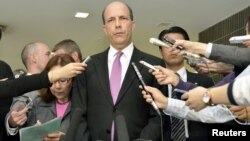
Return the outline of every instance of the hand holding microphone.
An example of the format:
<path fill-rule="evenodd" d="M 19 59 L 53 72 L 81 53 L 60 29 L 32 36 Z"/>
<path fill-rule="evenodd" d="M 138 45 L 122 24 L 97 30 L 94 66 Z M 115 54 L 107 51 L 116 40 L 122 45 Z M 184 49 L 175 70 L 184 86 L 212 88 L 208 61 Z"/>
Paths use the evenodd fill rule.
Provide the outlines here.
<path fill-rule="evenodd" d="M 150 103 L 154 102 L 159 107 L 157 108 L 164 109 L 167 107 L 168 98 L 164 96 L 164 95 L 161 91 L 156 88 L 148 86 L 145 86 L 145 89 L 148 91 L 143 90 L 145 91 L 142 91 L 143 96 L 146 101 L 146 102 Z M 150 95 L 146 94 L 148 93 L 152 94 Z"/>
<path fill-rule="evenodd" d="M 155 38 L 150 38 L 150 40 L 149 40 L 151 44 L 158 46 L 170 48 L 176 48 L 180 51 L 182 51 L 182 55 L 185 60 L 187 60 L 187 62 L 190 66 L 195 67 L 200 63 L 204 63 L 205 62 L 201 59 L 200 55 L 195 54 L 184 50 L 185 48 L 182 46 L 178 44 L 176 46 L 176 41 L 170 38 L 166 38 L 162 39 L 166 42 L 163 42 Z M 183 39 L 182 41 L 184 42 Z M 171 45 L 168 45 L 169 44 Z"/>
<path fill-rule="evenodd" d="M 139 81 L 142 86 L 143 89 L 147 94 L 152 95 L 148 92 L 147 91 L 145 88 L 146 85 L 141 74 L 138 69 L 134 62 L 132 62 L 132 64 L 130 65 L 132 65 L 137 77 Z M 159 115 L 161 115 L 161 114 L 158 107 L 157 106 L 154 101 L 151 101 L 151 104 L 155 110 L 156 110 Z M 152 96 L 151 96 L 152 98 L 154 97 Z"/>
<path fill-rule="evenodd" d="M 206 51 L 207 47 L 208 44 L 197 42 L 188 41 L 184 40 L 176 40 L 172 47 L 175 48 L 177 48 L 177 46 L 181 46 L 184 47 L 185 51 L 192 53 L 197 54 L 204 56 Z"/>
<path fill-rule="evenodd" d="M 190 52 L 188 52 L 184 50 L 185 49 L 184 47 L 179 45 L 175 45 L 175 40 L 168 38 L 164 38 L 164 41 L 168 42 L 167 43 L 171 44 L 169 45 L 165 43 L 158 39 L 154 38 L 150 38 L 149 42 L 154 45 L 157 46 L 165 47 L 167 48 L 171 48 L 171 47 L 170 45 L 172 45 L 172 48 L 178 48 L 176 49 L 183 51 L 181 50 L 185 51 L 182 53 L 184 53 L 183 55 L 191 56 L 195 58 L 200 58 L 200 56 L 196 54 L 194 54 Z"/>

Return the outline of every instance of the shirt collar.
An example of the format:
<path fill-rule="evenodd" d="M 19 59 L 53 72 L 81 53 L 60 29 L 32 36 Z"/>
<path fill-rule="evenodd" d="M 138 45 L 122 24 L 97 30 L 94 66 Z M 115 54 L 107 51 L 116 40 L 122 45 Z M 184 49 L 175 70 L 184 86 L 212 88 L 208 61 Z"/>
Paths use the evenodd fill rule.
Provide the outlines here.
<path fill-rule="evenodd" d="M 186 71 L 185 67 L 183 66 L 182 68 L 177 71 L 177 72 L 183 80 L 184 76 L 185 77 L 187 72 Z"/>
<path fill-rule="evenodd" d="M 123 56 L 128 57 L 126 58 L 131 58 L 134 48 L 133 43 L 130 44 L 122 50 L 123 54 Z M 111 57 L 114 57 L 118 51 L 111 45 L 110 46 L 109 53 Z"/>

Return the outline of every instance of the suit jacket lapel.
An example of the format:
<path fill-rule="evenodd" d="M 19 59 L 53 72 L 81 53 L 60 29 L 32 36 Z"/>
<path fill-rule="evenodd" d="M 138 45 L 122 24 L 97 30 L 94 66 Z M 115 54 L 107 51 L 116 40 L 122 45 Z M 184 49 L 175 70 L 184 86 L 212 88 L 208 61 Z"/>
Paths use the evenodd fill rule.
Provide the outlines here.
<path fill-rule="evenodd" d="M 123 81 L 119 94 L 116 102 L 117 105 L 124 96 L 126 92 L 131 86 L 132 82 L 135 81 L 136 77 L 136 75 L 133 68 L 131 64 L 133 61 L 137 66 L 140 71 L 142 67 L 142 65 L 138 65 L 139 59 L 140 61 L 143 57 L 143 56 L 139 50 L 135 48 L 134 49 L 128 68 Z"/>
<path fill-rule="evenodd" d="M 99 55 L 97 59 L 99 60 L 95 61 L 94 62 L 95 68 L 97 73 L 97 77 L 95 78 L 98 78 L 100 83 L 99 85 L 100 85 L 105 96 L 109 102 L 113 105 L 113 102 L 110 90 L 109 77 L 108 66 L 107 62 L 108 64 L 108 50 L 110 49 L 108 49 Z"/>

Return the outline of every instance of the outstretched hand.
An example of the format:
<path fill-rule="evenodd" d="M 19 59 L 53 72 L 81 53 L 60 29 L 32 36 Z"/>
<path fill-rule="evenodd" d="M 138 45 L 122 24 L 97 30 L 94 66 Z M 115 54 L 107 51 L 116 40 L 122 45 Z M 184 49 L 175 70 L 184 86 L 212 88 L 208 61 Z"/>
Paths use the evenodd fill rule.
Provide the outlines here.
<path fill-rule="evenodd" d="M 50 82 L 53 82 L 63 78 L 70 78 L 75 77 L 75 76 L 80 74 L 84 71 L 87 66 L 86 64 L 82 63 L 71 63 L 61 68 L 50 71 L 48 74 Z"/>

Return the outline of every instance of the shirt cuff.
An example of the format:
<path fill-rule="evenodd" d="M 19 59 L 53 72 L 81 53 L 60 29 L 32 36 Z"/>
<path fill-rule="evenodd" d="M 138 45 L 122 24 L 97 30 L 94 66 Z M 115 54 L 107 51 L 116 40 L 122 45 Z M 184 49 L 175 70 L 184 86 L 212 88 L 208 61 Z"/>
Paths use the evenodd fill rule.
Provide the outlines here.
<path fill-rule="evenodd" d="M 212 45 L 212 43 L 208 43 L 206 50 L 204 55 L 205 55 L 206 58 L 209 58 L 211 54 L 212 50 L 213 43 Z"/>
<path fill-rule="evenodd" d="M 168 98 L 168 103 L 164 110 L 163 111 L 166 115 L 170 115 L 171 117 L 172 113 L 176 116 L 179 117 L 184 117 L 186 114 L 185 110 L 182 112 L 178 111 L 185 108 L 182 107 L 185 107 L 185 101 L 180 100 L 176 99 Z"/>
<path fill-rule="evenodd" d="M 236 105 L 238 105 L 235 100 L 233 94 L 233 89 L 234 81 L 230 83 L 228 87 L 227 92 L 228 98 L 231 104 Z"/>
<path fill-rule="evenodd" d="M 7 134 L 13 136 L 17 134 L 19 130 L 18 126 L 17 128 L 11 128 L 9 125 L 9 121 L 8 123 L 9 118 L 10 117 L 8 117 L 5 124 L 7 132 Z"/>

